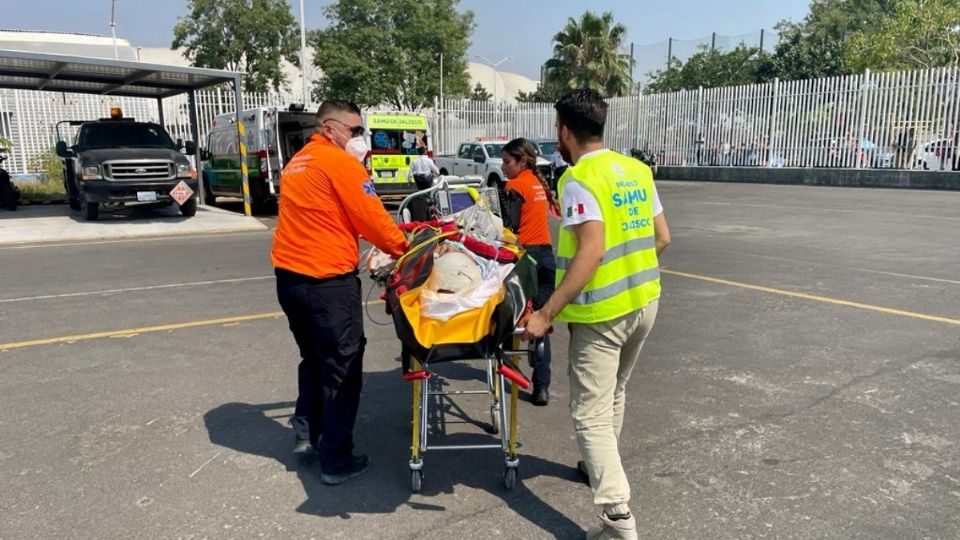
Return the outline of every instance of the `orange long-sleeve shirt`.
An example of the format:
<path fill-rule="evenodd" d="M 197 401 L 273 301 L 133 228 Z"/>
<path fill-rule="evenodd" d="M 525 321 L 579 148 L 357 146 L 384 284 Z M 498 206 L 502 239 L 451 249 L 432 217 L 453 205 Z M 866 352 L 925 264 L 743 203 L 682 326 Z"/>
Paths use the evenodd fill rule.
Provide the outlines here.
<path fill-rule="evenodd" d="M 317 278 L 325 278 L 347 273 L 357 268 L 359 257 L 358 235 L 362 235 L 367 240 L 385 252 L 394 256 L 402 255 L 407 246 L 407 241 L 382 204 L 366 171 L 358 161 L 320 134 L 314 134 L 308 143 L 289 162 L 282 173 L 279 215 L 274 237 L 271 258 L 274 266 L 300 274 Z"/>
<path fill-rule="evenodd" d="M 538 178 L 529 169 L 524 169 L 517 177 L 508 181 L 505 187 L 508 190 L 514 190 L 522 196 L 524 201 L 521 207 L 518 236 L 521 244 L 526 245 L 551 245 L 551 238 L 548 221 L 549 204 L 547 195 Z"/>

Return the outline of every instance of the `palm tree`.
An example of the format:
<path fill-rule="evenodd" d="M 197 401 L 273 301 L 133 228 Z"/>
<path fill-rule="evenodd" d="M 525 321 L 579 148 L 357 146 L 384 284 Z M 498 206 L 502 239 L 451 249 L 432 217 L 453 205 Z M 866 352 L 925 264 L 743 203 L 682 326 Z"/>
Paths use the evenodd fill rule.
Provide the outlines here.
<path fill-rule="evenodd" d="M 553 57 L 546 62 L 547 76 L 553 80 L 562 82 L 568 88 L 591 88 L 608 96 L 617 96 L 629 93 L 632 88 L 632 59 L 621 51 L 626 33 L 626 27 L 618 23 L 614 23 L 612 13 L 606 12 L 599 16 L 591 11 L 586 11 L 579 20 L 569 18 L 564 28 L 553 37 Z"/>

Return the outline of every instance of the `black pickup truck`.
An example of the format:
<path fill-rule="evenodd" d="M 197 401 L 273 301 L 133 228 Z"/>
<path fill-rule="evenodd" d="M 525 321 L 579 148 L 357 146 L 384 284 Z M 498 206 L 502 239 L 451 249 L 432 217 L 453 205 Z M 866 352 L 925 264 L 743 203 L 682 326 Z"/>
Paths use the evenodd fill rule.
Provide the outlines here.
<path fill-rule="evenodd" d="M 178 206 L 182 215 L 188 217 L 196 214 L 198 185 L 196 171 L 182 151 L 193 154 L 196 149 L 192 141 L 175 143 L 163 127 L 154 123 L 137 121 L 112 115 L 114 117 L 92 121 L 64 121 L 57 124 L 58 140 L 56 150 L 64 165 L 64 184 L 71 208 L 81 211 L 83 218 L 88 221 L 97 220 L 101 207 L 115 207 L 131 205 L 170 205 L 176 202 L 172 192 L 183 181 L 193 193 Z M 77 128 L 74 145 L 68 146 L 61 136 L 61 127 L 65 124 Z"/>

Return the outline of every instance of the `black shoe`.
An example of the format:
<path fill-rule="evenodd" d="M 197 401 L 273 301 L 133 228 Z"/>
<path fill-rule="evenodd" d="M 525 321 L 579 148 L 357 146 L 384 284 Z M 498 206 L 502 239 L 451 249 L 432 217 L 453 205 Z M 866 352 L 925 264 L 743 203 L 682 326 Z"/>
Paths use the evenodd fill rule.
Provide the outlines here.
<path fill-rule="evenodd" d="M 577 469 L 581 476 L 581 480 L 588 485 L 590 485 L 590 478 L 588 470 L 585 461 L 577 461 Z"/>
<path fill-rule="evenodd" d="M 309 453 L 313 447 L 310 442 L 309 425 L 307 421 L 304 417 L 296 417 L 296 416 L 290 419 L 290 423 L 295 433 L 295 442 L 293 450 L 293 453 L 297 455 L 301 455 Z"/>
<path fill-rule="evenodd" d="M 548 405 L 549 401 L 549 393 L 547 388 L 543 387 L 544 388 L 535 388 L 531 400 L 532 404 L 536 406 L 544 406 Z"/>
<path fill-rule="evenodd" d="M 370 461 L 367 455 L 360 455 L 351 457 L 351 463 L 344 468 L 335 471 L 327 472 L 322 472 L 321 477 L 321 482 L 326 485 L 339 485 L 351 479 L 360 475 L 368 469 Z"/>

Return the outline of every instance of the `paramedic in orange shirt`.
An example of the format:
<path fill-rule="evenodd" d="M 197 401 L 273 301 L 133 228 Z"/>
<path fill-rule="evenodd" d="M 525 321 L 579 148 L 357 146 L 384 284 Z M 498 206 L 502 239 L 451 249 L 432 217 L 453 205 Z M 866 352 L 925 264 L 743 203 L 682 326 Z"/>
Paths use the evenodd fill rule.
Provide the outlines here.
<path fill-rule="evenodd" d="M 537 263 L 538 294 L 535 303 L 536 310 L 550 297 L 554 289 L 556 265 L 547 216 L 551 213 L 559 217 L 559 208 L 547 183 L 536 167 L 537 157 L 536 147 L 527 139 L 519 138 L 511 141 L 503 147 L 501 155 L 503 161 L 502 170 L 509 180 L 504 189 L 512 196 L 519 196 L 521 201 L 518 234 L 520 242 Z M 550 368 L 551 356 L 549 336 L 544 336 L 542 349 L 538 347 L 533 357 L 533 392 L 531 400 L 534 405 L 545 406 L 549 401 Z"/>
<path fill-rule="evenodd" d="M 313 446 L 320 454 L 322 483 L 340 484 L 363 472 L 370 464 L 366 455 L 353 455 L 353 432 L 362 384 L 362 362 L 366 340 L 363 329 L 360 281 L 358 277 L 358 239 L 360 235 L 388 254 L 398 258 L 405 250 L 408 242 L 383 206 L 365 169 L 361 164 L 367 153 L 360 110 L 355 104 L 344 101 L 325 101 L 318 110 L 315 131 L 307 144 L 289 161 L 282 174 L 282 194 L 271 256 L 276 275 L 278 300 L 287 316 L 302 359 L 298 371 L 299 393 L 292 423 L 298 439 L 294 452 L 303 453 Z"/>

